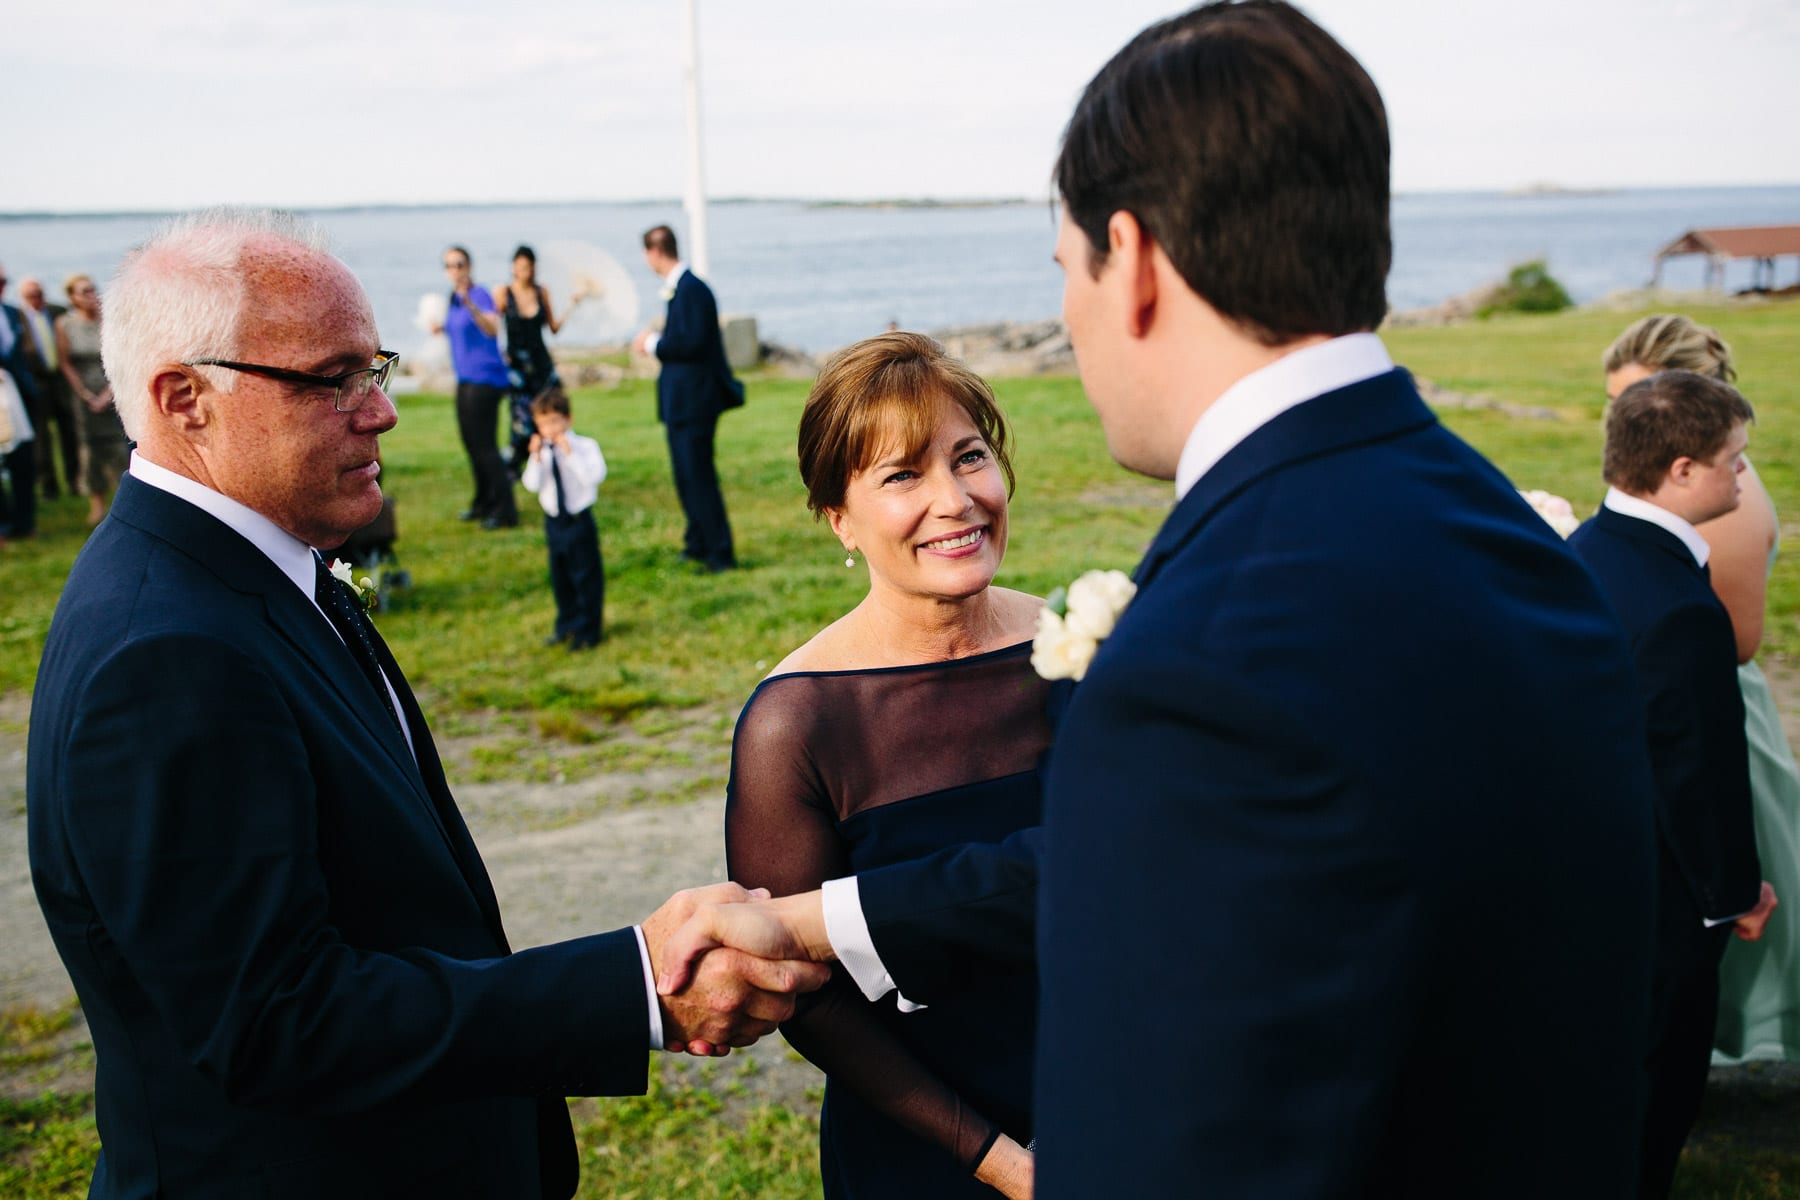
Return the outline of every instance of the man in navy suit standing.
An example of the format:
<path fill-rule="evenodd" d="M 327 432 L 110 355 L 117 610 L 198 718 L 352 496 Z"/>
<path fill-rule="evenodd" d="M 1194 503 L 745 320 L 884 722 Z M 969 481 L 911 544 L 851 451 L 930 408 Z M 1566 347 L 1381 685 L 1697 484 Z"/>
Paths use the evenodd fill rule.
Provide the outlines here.
<path fill-rule="evenodd" d="M 1653 798 L 1659 849 L 1657 887 L 1643 899 L 1656 915 L 1657 955 L 1646 1060 L 1650 1082 L 1640 1187 L 1645 1197 L 1667 1196 L 1683 1142 L 1699 1110 L 1707 1075 L 1718 1002 L 1718 969 L 1730 932 L 1754 941 L 1776 902 L 1771 886 L 1760 881 L 1735 641 L 1730 619 L 1708 580 L 1709 545 L 1694 527 L 1737 508 L 1751 408 L 1734 387 L 1692 372 L 1670 371 L 1634 383 L 1613 400 L 1607 412 L 1603 475 L 1610 487 L 1599 513 L 1571 535 L 1570 545 L 1589 567 L 1623 621 L 1637 666 L 1656 786 Z"/>
<path fill-rule="evenodd" d="M 1376 86 L 1342 46 L 1287 3 L 1207 4 L 1141 32 L 1088 85 L 1067 128 L 1057 168 L 1065 314 L 1081 376 L 1116 460 L 1175 485 L 1176 505 L 1136 572 L 1137 590 L 1074 689 L 1049 756 L 1043 828 L 736 912 L 704 908 L 667 955 L 713 940 L 839 959 L 871 997 L 892 986 L 927 1007 L 990 957 L 1030 953 L 1034 901 L 1041 998 L 1035 1082 L 1036 1195 L 1042 1200 L 1103 1196 L 1623 1198 L 1633 1191 L 1651 958 L 1649 769 L 1626 642 L 1592 579 L 1499 471 L 1440 425 L 1378 339 L 1390 256 L 1388 127 Z"/>
<path fill-rule="evenodd" d="M 9 537 L 22 539 L 35 536 L 37 431 L 15 430 L 14 444 L 2 462 L 8 478 L 7 486 L 0 489 L 0 545 Z M 37 374 L 38 353 L 31 328 L 23 313 L 9 304 L 0 303 L 0 369 L 7 372 L 19 392 L 27 419 L 35 419 L 39 406 L 40 389 Z M 7 281 L 4 266 L 0 266 L 0 295 L 4 294 Z"/>
<path fill-rule="evenodd" d="M 737 566 L 731 531 L 715 465 L 715 434 L 720 413 L 743 403 L 743 385 L 733 377 L 726 357 L 713 292 L 680 260 L 675 233 L 663 224 L 642 235 L 647 266 L 666 282 L 667 316 L 661 334 L 645 330 L 634 344 L 639 353 L 654 354 L 662 363 L 657 385 L 658 415 L 665 426 L 677 492 L 686 519 L 683 558 L 697 563 L 707 572 L 718 573 Z"/>
<path fill-rule="evenodd" d="M 578 1167 L 564 1096 L 643 1092 L 648 1048 L 670 1041 L 746 1044 L 792 1010 L 786 991 L 823 981 L 817 966 L 722 959 L 689 995 L 658 1001 L 650 980 L 667 936 L 701 896 L 724 901 L 745 895 L 728 883 L 675 897 L 641 926 L 512 953 L 481 858 L 451 796 L 428 728 L 403 674 L 353 594 L 321 557 L 380 511 L 378 440 L 397 420 L 383 387 L 391 367 L 362 288 L 309 225 L 281 214 L 225 210 L 179 219 L 127 258 L 109 291 L 103 353 L 123 423 L 138 445 L 111 512 L 78 557 L 48 633 L 33 699 L 27 772 L 30 865 L 39 902 L 94 1035 L 100 1151 L 91 1197 L 568 1197 Z"/>

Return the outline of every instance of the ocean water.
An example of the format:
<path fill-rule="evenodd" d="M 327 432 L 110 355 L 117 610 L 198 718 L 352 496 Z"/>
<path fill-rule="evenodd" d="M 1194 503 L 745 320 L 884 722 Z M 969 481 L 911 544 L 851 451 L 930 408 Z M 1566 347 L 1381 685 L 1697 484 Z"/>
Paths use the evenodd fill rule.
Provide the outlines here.
<path fill-rule="evenodd" d="M 1060 273 L 1052 261 L 1056 222 L 1050 204 L 896 208 L 809 205 L 802 202 L 742 201 L 713 204 L 710 211 L 711 280 L 724 311 L 756 316 L 762 338 L 818 353 L 879 331 L 892 319 L 913 330 L 1052 316 L 1060 306 Z M 1501 277 L 1512 263 L 1542 257 L 1579 302 L 1649 282 L 1655 251 L 1691 227 L 1800 223 L 1800 185 L 1763 187 L 1636 190 L 1591 194 L 1517 196 L 1489 193 L 1401 195 L 1393 203 L 1395 258 L 1388 291 L 1394 308 L 1424 307 Z M 622 341 L 660 307 L 658 288 L 638 252 L 642 230 L 663 221 L 685 229 L 677 203 L 646 202 L 324 210 L 313 213 L 367 288 L 386 344 L 405 353 L 424 342 L 414 320 L 422 295 L 445 290 L 439 255 L 453 241 L 471 250 L 478 284 L 504 283 L 515 244 L 566 248 L 543 254 L 546 282 L 568 266 L 569 245 L 595 246 L 613 256 L 635 282 L 638 304 L 603 320 L 599 305 L 584 309 L 563 335 L 563 342 Z M 157 215 L 0 215 L 0 259 L 14 282 L 29 274 L 45 278 L 59 299 L 64 276 L 86 270 L 104 282 L 125 250 L 156 225 Z M 1702 286 L 1703 260 L 1678 258 L 1664 267 L 1664 284 L 1681 289 Z M 1751 264 L 1739 263 L 1727 275 L 1730 289 L 1749 285 Z M 1778 284 L 1794 283 L 1797 270 L 1791 260 L 1781 263 Z"/>

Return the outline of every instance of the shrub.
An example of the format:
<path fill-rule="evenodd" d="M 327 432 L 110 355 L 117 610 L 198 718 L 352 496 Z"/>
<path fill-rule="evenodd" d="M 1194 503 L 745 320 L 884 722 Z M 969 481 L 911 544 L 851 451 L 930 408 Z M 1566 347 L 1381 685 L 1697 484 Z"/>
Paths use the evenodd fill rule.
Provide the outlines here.
<path fill-rule="evenodd" d="M 1478 314 L 1484 318 L 1498 312 L 1541 313 L 1557 312 L 1573 306 L 1573 301 L 1564 287 L 1549 273 L 1545 260 L 1535 260 L 1514 266 L 1509 273 L 1506 283 L 1496 288 Z"/>

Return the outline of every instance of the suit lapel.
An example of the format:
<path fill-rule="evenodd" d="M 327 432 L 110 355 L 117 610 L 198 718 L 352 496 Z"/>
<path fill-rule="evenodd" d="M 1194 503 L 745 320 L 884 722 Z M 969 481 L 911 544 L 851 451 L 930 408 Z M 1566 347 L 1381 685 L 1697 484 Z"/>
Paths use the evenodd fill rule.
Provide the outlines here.
<path fill-rule="evenodd" d="M 416 763 L 398 729 L 339 636 L 307 596 L 258 549 L 218 519 L 182 499 L 126 475 L 121 482 L 110 516 L 174 546 L 235 591 L 262 597 L 269 625 L 313 666 L 315 676 L 382 747 L 466 876 L 470 876 L 465 856 L 445 822 L 422 774 L 430 735 L 401 673 L 377 635 L 374 639 L 382 664 L 404 705 L 421 759 Z M 491 888 L 471 887 L 486 909 L 493 906 Z M 430 756 L 440 788 L 444 779 L 432 752 Z"/>
<path fill-rule="evenodd" d="M 1397 369 L 1293 406 L 1250 434 L 1207 471 L 1171 512 L 1133 576 L 1140 589 L 1149 586 L 1164 564 L 1218 511 L 1251 485 L 1288 465 L 1432 425 L 1437 420 L 1418 395 L 1408 372 Z"/>
<path fill-rule="evenodd" d="M 472 839 L 451 794 L 425 718 L 399 666 L 377 630 L 371 622 L 370 639 L 380 666 L 392 684 L 401 704 L 401 713 L 411 735 L 417 767 L 435 818 L 471 891 L 476 898 L 502 948 L 510 953 L 492 885 Z"/>

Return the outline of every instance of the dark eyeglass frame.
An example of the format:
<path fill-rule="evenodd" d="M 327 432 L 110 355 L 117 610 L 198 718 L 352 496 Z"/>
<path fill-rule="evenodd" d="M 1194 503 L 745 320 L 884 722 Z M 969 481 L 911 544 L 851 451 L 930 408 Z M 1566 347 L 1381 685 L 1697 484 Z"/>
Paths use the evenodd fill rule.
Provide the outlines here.
<path fill-rule="evenodd" d="M 318 375 L 281 367 L 211 358 L 192 360 L 181 365 L 188 366 L 213 366 L 307 386 L 333 389 L 333 406 L 335 411 L 346 413 L 356 411 L 374 388 L 384 388 L 399 357 L 396 352 L 379 349 L 376 362 L 367 367 L 359 368 L 333 376 Z M 370 376 L 369 384 L 359 390 L 351 389 L 350 402 L 346 407 L 344 401 L 346 386 L 362 375 Z"/>

